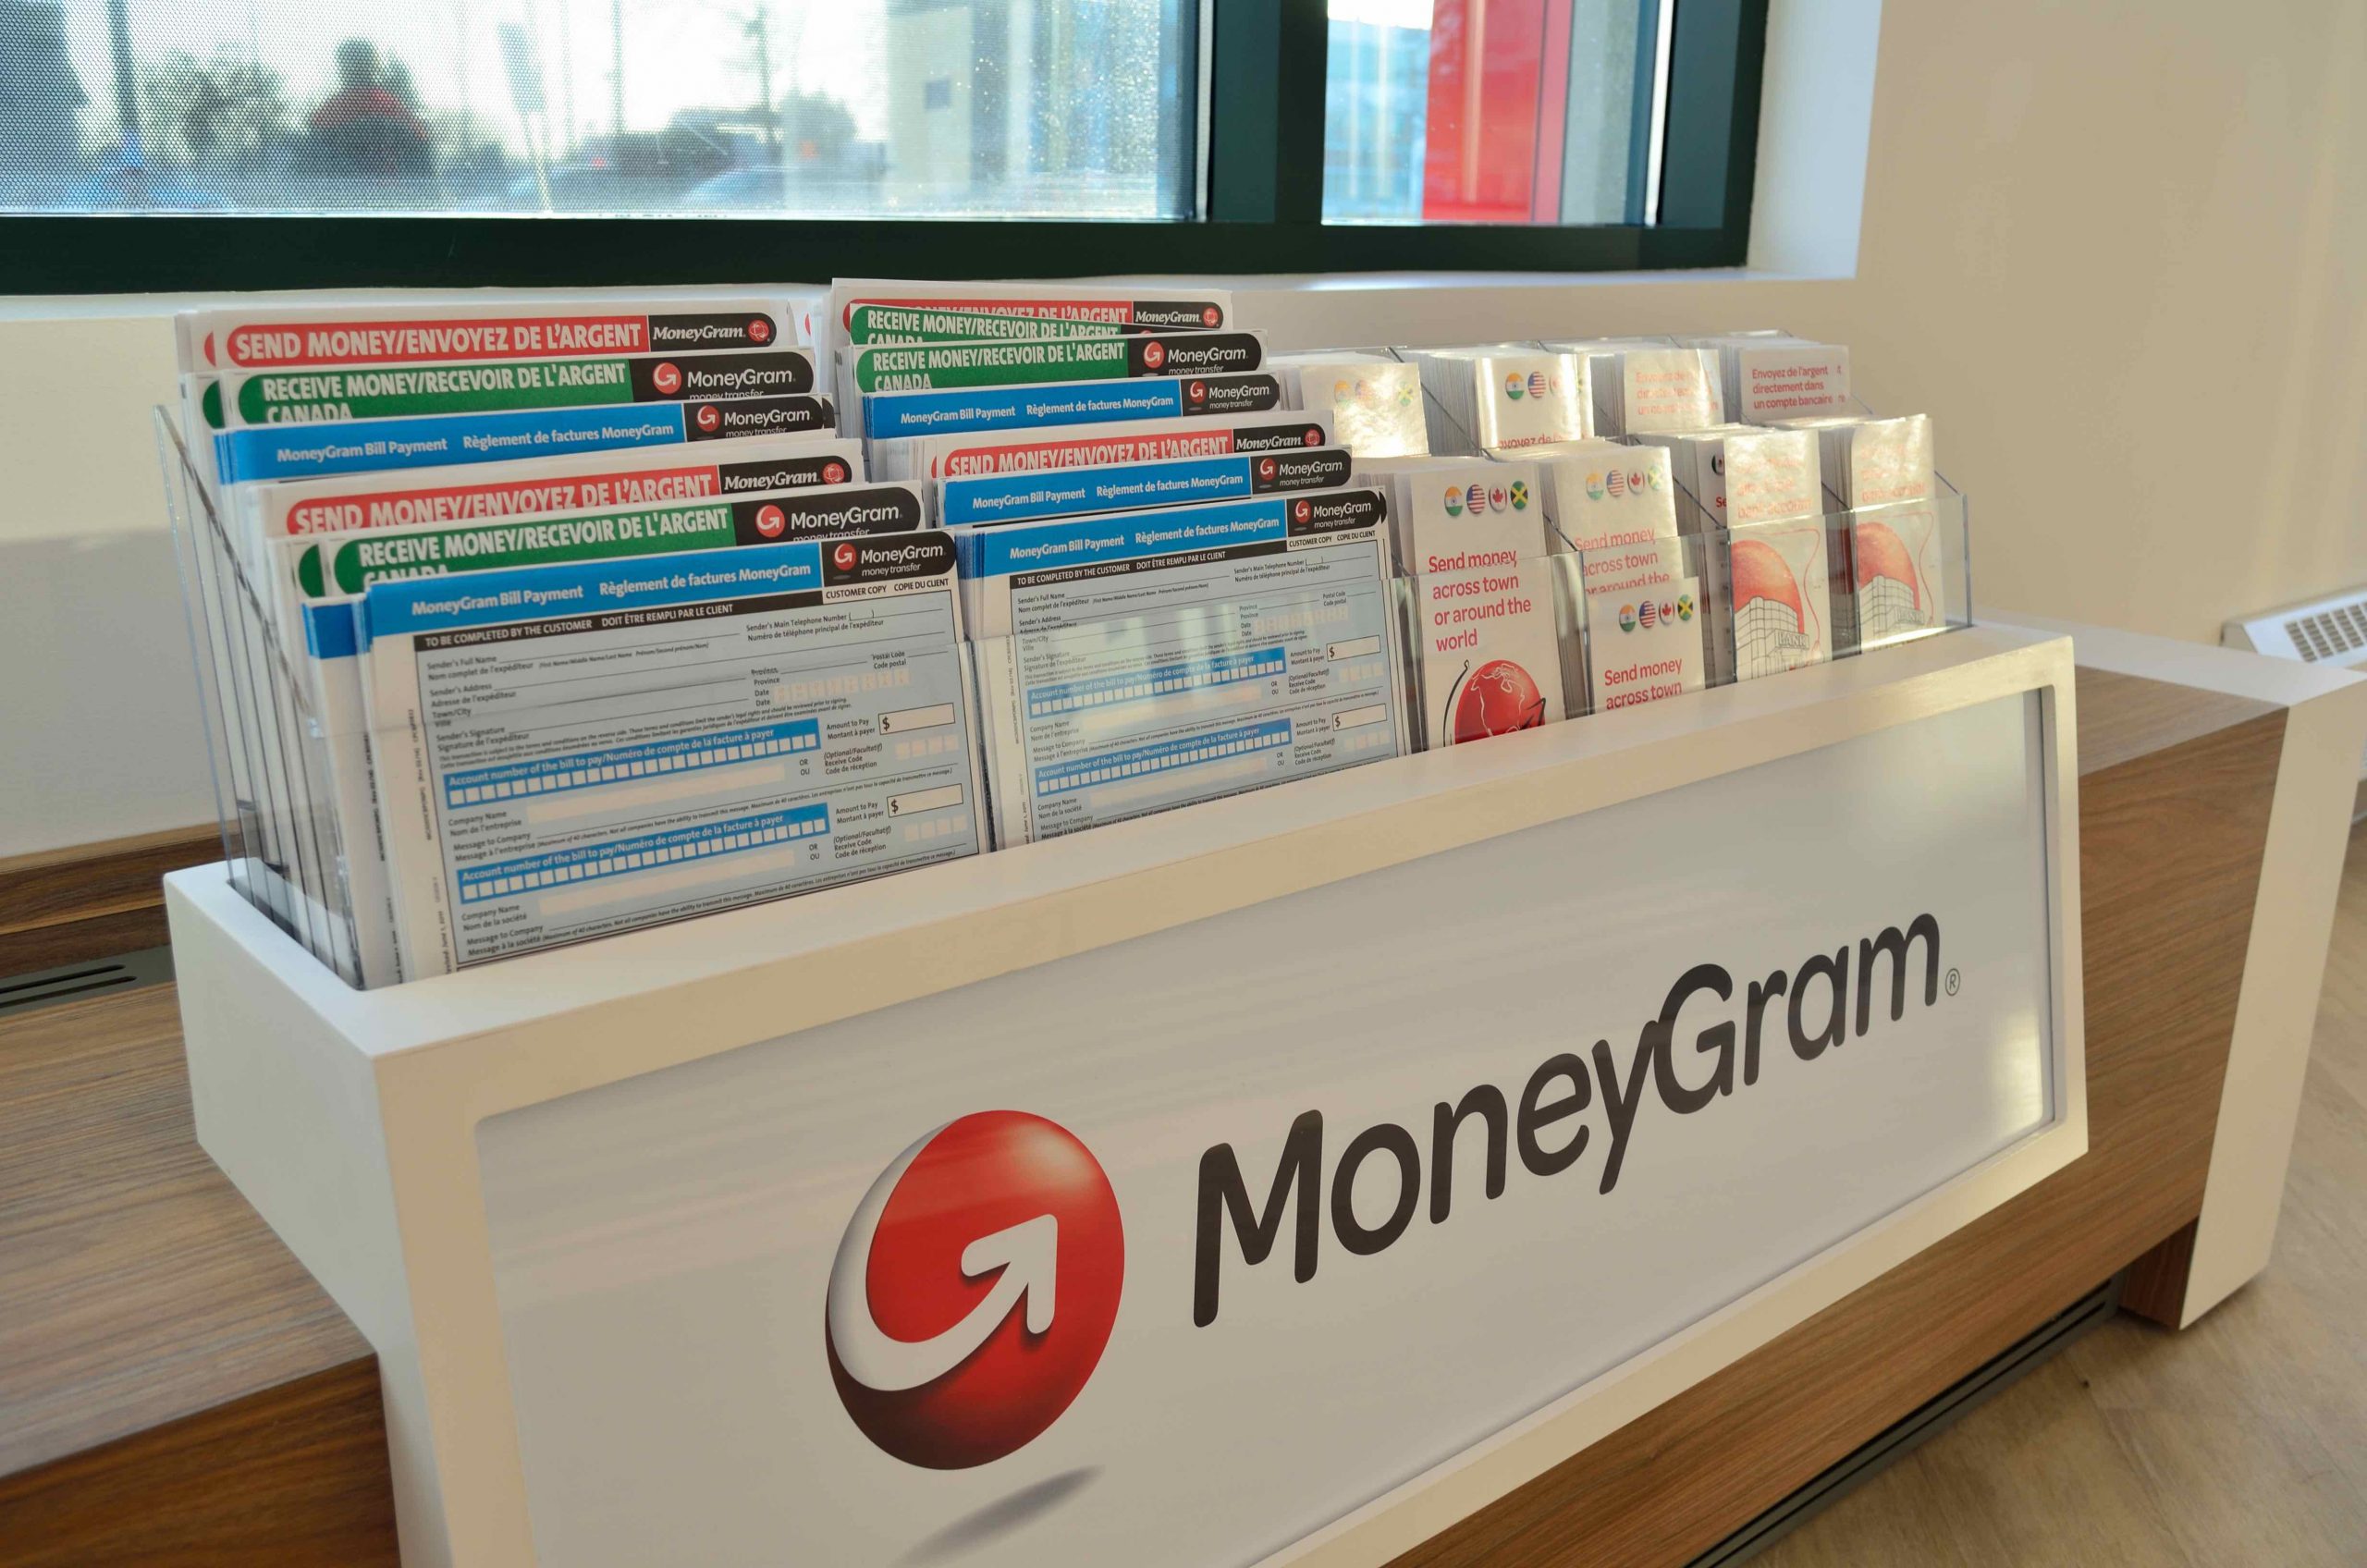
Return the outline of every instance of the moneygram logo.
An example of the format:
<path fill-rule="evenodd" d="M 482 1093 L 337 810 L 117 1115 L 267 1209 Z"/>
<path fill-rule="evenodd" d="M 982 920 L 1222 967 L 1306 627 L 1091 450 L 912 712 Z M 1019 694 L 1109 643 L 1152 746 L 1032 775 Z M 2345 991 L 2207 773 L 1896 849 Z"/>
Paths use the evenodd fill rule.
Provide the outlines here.
<path fill-rule="evenodd" d="M 1201 312 L 1201 319 L 1204 325 L 1212 329 L 1220 325 L 1222 319 L 1220 311 L 1212 304 L 1204 307 Z"/>
<path fill-rule="evenodd" d="M 1149 339 L 1144 343 L 1143 358 L 1146 367 L 1156 372 L 1166 362 L 1167 351 L 1163 344 L 1155 339 Z"/>
<path fill-rule="evenodd" d="M 769 341 L 772 335 L 772 325 L 768 319 L 760 316 L 749 319 L 746 329 L 746 336 L 752 343 L 761 345 Z"/>
<path fill-rule="evenodd" d="M 848 470 L 845 464 L 836 459 L 830 459 L 824 467 L 822 473 L 825 484 L 834 485 L 844 483 L 848 477 Z"/>
<path fill-rule="evenodd" d="M 670 361 L 661 361 L 654 369 L 652 375 L 653 386 L 660 394 L 670 396 L 681 391 L 683 381 L 682 373 L 679 367 Z"/>
<path fill-rule="evenodd" d="M 1019 1111 L 995 1110 L 964 1116 L 920 1138 L 887 1167 L 860 1201 L 838 1246 L 828 1291 L 826 1345 L 836 1390 L 854 1424 L 883 1452 L 912 1464 L 937 1469 L 967 1469 L 1012 1453 L 1047 1429 L 1075 1400 L 1098 1366 L 1114 1325 L 1122 1288 L 1124 1254 L 1121 1215 L 1108 1177 L 1083 1142 L 1053 1121 Z"/>
<path fill-rule="evenodd" d="M 786 514 L 779 505 L 767 504 L 758 508 L 754 520 L 755 531 L 766 539 L 777 539 L 787 527 Z"/>
<path fill-rule="evenodd" d="M 852 570 L 857 564 L 858 551 L 852 542 L 841 542 L 835 546 L 832 557 L 834 565 L 840 570 Z"/>

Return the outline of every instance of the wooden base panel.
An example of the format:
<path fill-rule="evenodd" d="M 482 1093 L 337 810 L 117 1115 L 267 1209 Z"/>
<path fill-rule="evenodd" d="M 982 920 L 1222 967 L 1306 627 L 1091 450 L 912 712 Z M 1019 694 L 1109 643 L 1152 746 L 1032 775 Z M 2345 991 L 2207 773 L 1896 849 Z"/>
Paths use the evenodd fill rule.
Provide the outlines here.
<path fill-rule="evenodd" d="M 2127 1310 L 2175 1329 L 2180 1324 L 2198 1226 L 2191 1222 L 2133 1263 L 2124 1288 L 2122 1305 Z"/>
<path fill-rule="evenodd" d="M 160 879 L 168 872 L 221 859 L 223 839 L 213 827 L 176 829 L 0 860 L 0 975 L 18 974 L 164 944 L 167 940 Z"/>
<path fill-rule="evenodd" d="M 92 1563 L 138 1564 L 142 1568 L 396 1568 L 399 1561 L 382 1401 L 374 1357 L 366 1357 L 0 1481 L 0 1568 L 77 1568 Z"/>

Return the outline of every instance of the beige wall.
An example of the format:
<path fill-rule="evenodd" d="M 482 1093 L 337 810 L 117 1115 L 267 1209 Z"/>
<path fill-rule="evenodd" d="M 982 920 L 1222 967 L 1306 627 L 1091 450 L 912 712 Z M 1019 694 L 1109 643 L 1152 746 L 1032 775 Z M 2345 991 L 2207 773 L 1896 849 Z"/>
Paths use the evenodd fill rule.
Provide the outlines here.
<path fill-rule="evenodd" d="M 1579 288 L 1514 279 L 1483 292 L 1337 287 L 1310 300 L 1252 300 L 1256 322 L 1295 342 L 1352 340 L 1378 314 L 1418 342 L 1507 333 L 1673 331 L 1777 325 L 1852 345 L 1858 389 L 1877 409 L 1934 415 L 1942 465 L 1970 499 L 1976 602 L 2185 639 L 2215 642 L 2223 619 L 2367 582 L 2367 0 L 2173 1 L 2081 6 L 2038 0 L 1775 0 L 1759 202 L 1815 214 L 1810 228 L 1753 245 L 1753 276 L 1694 275 L 1681 282 L 1599 278 Z M 1881 11 L 1870 136 L 1800 112 L 1800 99 L 1828 94 L 1807 51 L 1829 59 Z M 1850 271 L 1818 254 L 1817 227 L 1846 228 L 1858 213 L 1834 189 L 1863 155 L 1865 185 L 1855 275 L 1785 282 L 1777 273 Z M 1755 214 L 1756 239 L 1787 227 L 1784 213 Z M 1823 31 L 1813 52 L 1786 44 Z"/>
<path fill-rule="evenodd" d="M 2367 581 L 2367 4 L 2360 0 L 2140 0 L 2079 5 L 2044 0 L 1895 0 L 1883 15 L 1858 280 L 1802 300 L 1802 318 L 1853 343 L 1868 392 L 1884 405 L 1921 404 L 1939 421 L 1944 464 L 1972 497 L 1976 594 L 1986 603 L 2191 639 L 2214 639 L 2223 618 Z"/>
<path fill-rule="evenodd" d="M 2367 580 L 2367 0 L 2177 1 L 2076 6 L 2032 0 L 1775 0 L 1755 273 L 1637 279 L 1482 278 L 1245 283 L 1244 315 L 1286 345 L 1781 325 L 1853 345 L 1860 390 L 1877 407 L 1935 416 L 1944 466 L 1971 497 L 1977 603 L 2204 641 L 2225 618 Z M 170 300 L 0 303 L 0 855 L 203 819 L 211 811 L 144 410 L 171 390 Z M 1856 276 L 1786 279 L 1776 273 L 1846 274 L 1860 148 L 1865 174 Z M 1869 126 L 1862 43 L 1880 18 Z"/>

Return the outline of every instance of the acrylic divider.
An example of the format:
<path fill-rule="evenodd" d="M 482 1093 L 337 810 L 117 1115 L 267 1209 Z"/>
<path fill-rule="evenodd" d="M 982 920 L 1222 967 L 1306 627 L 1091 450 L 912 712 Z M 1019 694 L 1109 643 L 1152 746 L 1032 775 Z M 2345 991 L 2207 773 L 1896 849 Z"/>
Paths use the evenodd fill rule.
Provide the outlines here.
<path fill-rule="evenodd" d="M 1595 339 L 1541 338 L 1466 346 L 1476 355 L 1519 356 L 1565 353 L 1588 362 L 1634 351 L 1685 353 L 1695 357 L 1695 374 L 1718 395 L 1713 418 L 1676 419 L 1645 414 L 1645 431 L 1674 433 L 1721 422 L 1757 424 L 1731 404 L 1719 344 L 1763 336 L 1775 347 L 1790 336 L 1770 329 L 1719 337 L 1662 335 Z M 1429 377 L 1421 384 L 1422 410 L 1433 457 L 1491 455 L 1475 421 L 1480 406 L 1494 389 L 1475 385 L 1469 407 L 1460 410 L 1441 399 Z M 1580 439 L 1633 441 L 1640 411 L 1627 409 L 1623 388 L 1614 388 L 1598 377 L 1609 374 L 1613 365 L 1588 362 L 1580 393 L 1586 426 Z M 1837 408 L 1824 407 L 1828 416 L 1870 419 L 1881 416 L 1853 393 Z M 1442 349 L 1394 345 L 1381 351 L 1417 367 Z M 1522 455 L 1520 446 L 1500 447 L 1492 455 L 1509 459 Z"/>
<path fill-rule="evenodd" d="M 1394 619 L 1403 644 L 1410 750 L 1429 750 L 1547 723 L 1575 720 L 1855 656 L 1972 625 L 1965 498 L 1943 481 L 1940 494 L 1924 500 L 1651 538 L 1585 552 L 1564 550 L 1512 566 L 1398 577 L 1393 586 Z"/>
<path fill-rule="evenodd" d="M 239 521 L 227 512 L 170 410 L 159 407 L 154 424 L 195 661 L 228 876 L 239 892 L 350 984 L 362 984 L 339 823 L 329 789 L 328 743 L 291 630 L 282 625 Z"/>

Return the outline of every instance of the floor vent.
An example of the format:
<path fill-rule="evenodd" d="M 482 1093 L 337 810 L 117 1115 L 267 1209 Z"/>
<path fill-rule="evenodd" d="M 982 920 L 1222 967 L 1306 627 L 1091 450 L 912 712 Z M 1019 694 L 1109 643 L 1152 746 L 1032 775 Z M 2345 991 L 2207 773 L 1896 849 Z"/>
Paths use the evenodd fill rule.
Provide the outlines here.
<path fill-rule="evenodd" d="M 0 1018 L 12 1017 L 46 1004 L 112 991 L 123 991 L 172 982 L 174 974 L 169 946 L 158 946 L 108 958 L 0 978 Z"/>
<path fill-rule="evenodd" d="M 1986 1365 L 1872 1439 L 1693 1562 L 1688 1568 L 1733 1568 L 1761 1552 L 2073 1342 L 2084 1333 L 2112 1317 L 2118 1308 L 2124 1276 L 2116 1275 Z"/>

